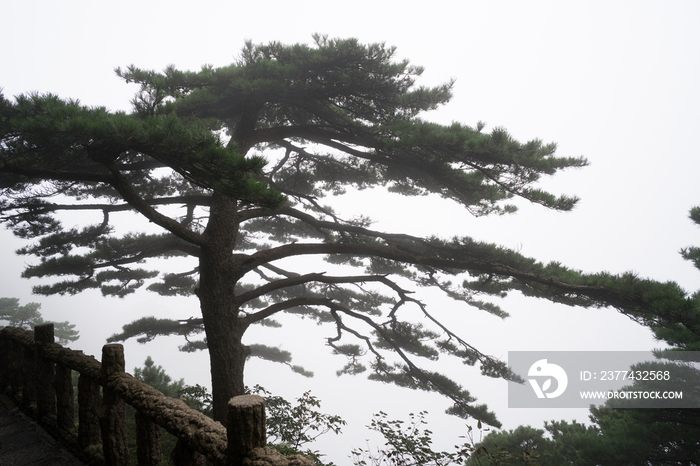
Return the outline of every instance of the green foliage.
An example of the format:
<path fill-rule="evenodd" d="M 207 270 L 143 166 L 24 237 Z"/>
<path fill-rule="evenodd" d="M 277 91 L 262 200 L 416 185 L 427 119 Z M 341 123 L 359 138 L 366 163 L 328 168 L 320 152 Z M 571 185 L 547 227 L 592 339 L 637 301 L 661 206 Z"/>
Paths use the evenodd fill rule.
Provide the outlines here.
<path fill-rule="evenodd" d="M 39 310 L 41 306 L 39 303 L 31 303 L 21 306 L 19 304 L 19 300 L 15 298 L 0 298 L 0 321 L 7 321 L 9 326 L 33 330 L 35 325 L 47 323 L 43 319 Z M 62 345 L 66 345 L 79 339 L 79 331 L 75 330 L 76 325 L 66 322 L 54 322 L 54 335 L 57 342 Z"/>
<path fill-rule="evenodd" d="M 469 466 L 479 464 L 483 458 L 491 458 L 498 459 L 502 465 L 507 466 L 522 464 L 526 459 L 533 461 L 537 464 L 543 466 L 550 464 L 551 454 L 549 450 L 551 443 L 544 435 L 544 430 L 534 429 L 528 426 L 520 426 L 514 430 L 508 431 L 494 431 L 489 433 L 475 444 L 473 454 L 467 463 Z"/>
<path fill-rule="evenodd" d="M 507 454 L 511 459 L 500 464 L 509 465 L 519 464 L 513 458 L 521 457 L 528 452 L 536 452 L 536 462 L 542 466 L 558 466 L 564 464 L 581 466 L 669 464 L 698 464 L 700 448 L 700 425 L 697 421 L 697 409 L 623 409 L 604 406 L 591 408 L 591 426 L 575 422 L 555 421 L 545 424 L 545 431 L 525 426 L 509 431 L 492 432 L 476 445 L 476 450 L 488 455 Z"/>
<path fill-rule="evenodd" d="M 349 359 L 339 374 L 369 373 L 372 379 L 444 394 L 455 403 L 448 412 L 499 425 L 495 416 L 448 376 L 418 366 L 448 355 L 480 368 L 484 375 L 513 378 L 504 363 L 480 352 L 441 322 L 415 293 L 415 288 L 437 289 L 458 302 L 504 317 L 508 314 L 491 301 L 513 292 L 577 306 L 612 306 L 642 322 L 656 324 L 681 311 L 680 324 L 690 329 L 699 323 L 693 302 L 678 285 L 641 280 L 634 275 L 584 274 L 556 263 L 544 264 L 507 249 L 467 238 L 425 238 L 373 230 L 371 218 L 344 218 L 325 202 L 353 187 L 410 196 L 430 195 L 457 203 L 475 216 L 514 213 L 517 197 L 554 210 L 572 210 L 578 198 L 546 192 L 537 185 L 544 176 L 587 165 L 585 158 L 557 156 L 556 145 L 537 140 L 518 142 L 503 127 L 485 131 L 484 123 L 442 125 L 423 120 L 422 115 L 449 102 L 453 81 L 429 88 L 418 84 L 423 68 L 396 58 L 396 49 L 387 45 L 315 36 L 313 45 L 246 44 L 237 60 L 229 66 L 182 72 L 171 65 L 161 73 L 132 66 L 116 70 L 118 76 L 139 86 L 130 114 L 36 93 L 18 96 L 11 101 L 0 95 L 0 221 L 30 244 L 17 252 L 39 259 L 25 269 L 24 277 L 53 279 L 34 290 L 43 294 L 73 294 L 97 288 L 106 296 L 122 297 L 144 288 L 168 296 L 197 296 L 202 314 L 183 321 L 141 318 L 110 339 L 117 342 L 134 336 L 146 342 L 160 335 L 177 334 L 187 339 L 181 350 L 212 349 L 214 416 L 223 420 L 227 398 L 244 390 L 243 371 L 243 361 L 242 334 L 250 325 L 272 323 L 276 314 L 286 313 L 334 326 L 335 335 L 326 341 L 335 353 Z M 115 226 L 122 214 L 136 213 L 161 232 L 122 232 Z M 281 362 L 305 376 L 311 372 L 293 363 L 285 350 L 258 343 L 253 354 Z M 79 227 L 63 226 L 63 212 L 97 213 Z M 176 257 L 193 258 L 176 262 L 182 269 L 157 272 L 154 261 Z M 302 257 L 310 272 L 297 270 L 286 259 Z M 203 331 L 207 321 L 207 341 L 188 338 Z M 425 318 L 416 324 L 416 311 Z M 420 221 L 422 212 L 411 213 Z"/>
<path fill-rule="evenodd" d="M 315 440 L 320 436 L 329 432 L 340 433 L 341 427 L 347 423 L 336 415 L 324 414 L 316 410 L 320 407 L 321 402 L 308 391 L 296 400 L 296 406 L 279 397 L 273 395 L 260 386 L 255 386 L 252 392 L 265 396 L 268 418 L 267 416 L 268 436 L 273 443 L 284 443 L 296 448 L 300 447 Z"/>
<path fill-rule="evenodd" d="M 184 400 L 190 408 L 197 410 L 210 417 L 213 415 L 212 402 L 212 398 L 207 388 L 197 384 L 193 386 L 185 385 L 178 390 L 178 397 Z"/>
<path fill-rule="evenodd" d="M 185 388 L 183 379 L 175 381 L 166 373 L 163 367 L 155 364 L 150 355 L 145 360 L 143 367 L 135 367 L 133 373 L 134 377 L 139 380 L 158 390 L 165 395 L 174 398 L 179 398 L 181 393 Z M 132 464 L 137 464 L 136 451 L 137 453 L 135 410 L 129 405 L 127 405 L 127 434 Z M 177 438 L 161 428 L 161 449 L 163 453 L 163 466 L 171 465 L 171 454 L 177 442 Z"/>
<path fill-rule="evenodd" d="M 521 453 L 517 457 L 504 448 L 495 445 L 490 449 L 475 443 L 472 426 L 467 426 L 466 441 L 460 446 L 455 446 L 454 452 L 438 451 L 433 450 L 432 431 L 424 427 L 428 422 L 424 419 L 428 412 L 422 411 L 418 415 L 410 414 L 408 423 L 398 420 L 387 420 L 387 413 L 381 412 L 374 415 L 369 429 L 381 433 L 385 441 L 385 446 L 373 449 L 368 444 L 367 449 L 357 448 L 352 451 L 352 461 L 355 466 L 427 466 L 474 465 L 537 465 L 537 453 L 534 446 L 524 445 Z M 481 434 L 483 434 L 481 422 L 477 426 Z"/>
<path fill-rule="evenodd" d="M 683 258 L 692 262 L 696 268 L 700 269 L 700 247 L 688 247 L 681 250 L 681 254 Z M 700 225 L 700 206 L 696 206 L 690 210 L 689 217 L 695 224 Z"/>
<path fill-rule="evenodd" d="M 27 329 L 32 324 L 36 323 L 42 317 L 38 309 L 42 306 L 38 303 L 30 303 L 23 306 L 19 306 L 19 299 L 13 298 L 0 298 L 0 319 L 5 320 L 9 322 L 8 326 L 23 328 Z"/>
<path fill-rule="evenodd" d="M 436 452 L 432 450 L 432 431 L 421 428 L 426 422 L 424 418 L 426 412 L 419 413 L 418 418 L 411 412 L 408 426 L 404 428 L 404 422 L 399 420 L 387 420 L 387 413 L 382 412 L 375 414 L 369 429 L 380 432 L 386 441 L 386 445 L 372 454 L 370 447 L 366 450 L 359 448 L 352 451 L 353 464 L 362 466 L 386 464 L 394 466 L 445 466 L 453 463 L 455 459 L 453 454 L 445 452 Z"/>
<path fill-rule="evenodd" d="M 651 328 L 656 338 L 666 342 L 676 351 L 700 351 L 700 290 L 698 290 L 688 299 L 687 306 L 669 307 L 668 311 L 654 319 L 645 319 L 643 323 Z M 696 269 L 700 269 L 700 248 L 693 246 L 680 250 L 682 257 L 692 263 Z M 700 225 L 700 206 L 695 206 L 690 211 L 689 217 L 695 224 Z M 672 356 L 667 354 L 668 359 Z"/>
<path fill-rule="evenodd" d="M 322 454 L 303 447 L 323 435 L 329 433 L 339 434 L 346 423 L 340 416 L 322 413 L 318 410 L 322 402 L 308 391 L 298 397 L 295 405 L 281 397 L 273 395 L 262 387 L 257 384 L 250 392 L 265 397 L 267 436 L 270 443 L 281 452 L 288 454 L 299 453 L 310 456 L 320 465 L 324 464 L 321 459 Z"/>
<path fill-rule="evenodd" d="M 202 326 L 201 319 L 191 319 L 176 321 L 169 319 L 160 319 L 153 317 L 144 317 L 124 326 L 121 334 L 114 335 L 108 339 L 108 342 L 118 341 L 142 335 L 136 341 L 143 343 L 153 340 L 156 336 L 178 334 L 187 338 L 194 334 L 198 334 L 203 331 Z"/>
<path fill-rule="evenodd" d="M 569 464 L 581 466 L 613 465 L 700 464 L 700 409 L 661 407 L 654 409 L 640 409 L 634 400 L 613 399 L 600 406 L 590 406 L 591 425 L 587 426 L 576 422 L 558 421 L 544 424 L 549 438 L 543 436 L 544 431 L 521 426 L 514 431 L 490 433 L 478 447 L 482 449 L 502 448 L 514 455 L 524 447 L 536 449 L 542 466 Z M 626 294 L 632 288 L 638 288 L 643 299 L 657 301 L 657 313 L 641 312 L 631 314 L 642 324 L 650 327 L 656 337 L 670 345 L 672 349 L 655 351 L 658 360 L 636 364 L 629 370 L 640 371 L 668 371 L 673 382 L 673 390 L 682 391 L 684 402 L 700 406 L 700 371 L 697 367 L 697 357 L 688 352 L 700 351 L 700 295 L 697 291 L 692 297 L 678 300 L 678 294 L 672 292 L 673 283 L 664 285 L 636 280 L 629 276 L 616 286 L 626 288 Z M 635 379 L 632 384 L 621 389 L 625 391 L 666 391 L 670 386 L 659 381 Z M 690 247 L 681 250 L 681 255 L 700 269 L 695 256 L 698 248 Z M 700 225 L 700 208 L 694 207 L 690 212 L 690 218 Z M 610 277 L 600 277 L 606 281 Z"/>
<path fill-rule="evenodd" d="M 588 426 L 575 422 L 560 421 L 545 424 L 546 431 L 526 426 L 520 426 L 514 430 L 490 432 L 484 439 L 475 445 L 475 451 L 484 457 L 499 458 L 503 466 L 515 466 L 525 461 L 542 466 L 559 466 L 563 464 L 582 466 L 594 466 L 602 464 L 638 464 L 633 462 L 626 462 L 630 457 L 624 457 L 627 453 L 616 443 L 602 437 L 599 429 L 594 426 Z M 470 458 L 469 465 L 478 464 L 474 459 Z"/>
<path fill-rule="evenodd" d="M 178 398 L 180 393 L 183 389 L 184 385 L 184 378 L 173 382 L 171 377 L 167 374 L 162 366 L 156 366 L 152 358 L 149 355 L 146 359 L 142 368 L 134 368 L 134 377 L 143 382 L 160 391 L 167 396 L 174 398 Z"/>
<path fill-rule="evenodd" d="M 274 395 L 257 384 L 246 392 L 263 396 L 265 400 L 267 441 L 271 447 L 286 455 L 301 454 L 311 456 L 318 466 L 332 466 L 334 463 L 324 463 L 322 459 L 323 455 L 317 451 L 313 451 L 305 447 L 321 436 L 330 432 L 338 434 L 346 423 L 340 416 L 323 413 L 319 411 L 321 402 L 308 391 L 298 398 L 295 405 L 280 396 Z M 178 390 L 178 394 L 190 407 L 210 416 L 212 415 L 212 398 L 207 388 L 197 384 L 193 386 L 186 385 Z"/>
<path fill-rule="evenodd" d="M 700 408 L 676 408 L 662 407 L 655 409 L 636 409 L 634 400 L 609 400 L 603 406 L 590 408 L 590 419 L 598 428 L 601 434 L 596 445 L 599 449 L 607 446 L 606 457 L 636 459 L 634 464 L 664 464 L 675 461 L 679 464 L 700 464 Z M 700 371 L 693 362 L 659 360 L 646 362 L 632 366 L 630 370 L 669 371 L 674 390 L 682 391 L 684 403 L 700 406 Z M 667 390 L 668 386 L 660 385 L 658 381 L 635 380 L 633 384 L 622 389 L 632 391 L 648 391 Z"/>

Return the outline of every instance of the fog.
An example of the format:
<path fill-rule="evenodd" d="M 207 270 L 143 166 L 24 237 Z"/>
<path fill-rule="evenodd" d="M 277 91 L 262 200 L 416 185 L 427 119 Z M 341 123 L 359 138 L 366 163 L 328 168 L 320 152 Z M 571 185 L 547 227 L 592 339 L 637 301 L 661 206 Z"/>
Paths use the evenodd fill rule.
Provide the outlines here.
<path fill-rule="evenodd" d="M 696 179 L 700 164 L 695 136 L 700 126 L 700 28 L 700 4 L 692 1 L 631 2 L 436 1 L 414 5 L 398 1 L 338 3 L 310 1 L 237 4 L 204 0 L 196 3 L 173 1 L 134 2 L 40 1 L 13 2 L 3 7 L 1 84 L 7 97 L 30 91 L 50 92 L 88 104 L 127 110 L 135 87 L 118 80 L 112 69 L 132 65 L 159 70 L 172 63 L 182 69 L 198 69 L 205 63 L 223 67 L 234 59 L 245 40 L 311 43 L 312 33 L 326 33 L 332 37 L 356 37 L 363 42 L 381 41 L 398 47 L 398 56 L 427 68 L 419 84 L 432 85 L 455 78 L 454 99 L 446 106 L 425 116 L 438 123 L 486 121 L 486 130 L 503 126 L 522 142 L 535 138 L 557 143 L 559 156 L 586 156 L 592 165 L 545 180 L 541 186 L 557 194 L 577 195 L 582 199 L 573 212 L 559 213 L 519 202 L 520 211 L 512 216 L 475 218 L 459 206 L 434 198 L 407 199 L 374 192 L 351 192 L 337 204 L 347 215 L 368 215 L 376 220 L 375 229 L 424 235 L 463 235 L 517 249 L 523 254 L 544 262 L 555 260 L 582 271 L 636 272 L 640 277 L 675 281 L 688 290 L 698 290 L 698 272 L 677 253 L 683 247 L 700 244 L 700 234 L 687 217 L 689 209 L 700 202 Z M 437 448 L 450 449 L 465 432 L 465 421 L 442 414 L 450 403 L 436 394 L 419 393 L 367 381 L 362 377 L 334 376 L 345 360 L 331 355 L 323 340 L 334 330 L 285 317 L 286 327 L 251 332 L 248 342 L 276 342 L 294 354 L 295 362 L 316 373 L 311 380 L 294 374 L 282 365 L 251 359 L 246 372 L 247 381 L 292 400 L 308 390 L 321 399 L 324 411 L 340 414 L 349 422 L 342 436 L 327 435 L 315 447 L 338 465 L 348 464 L 351 447 L 364 447 L 372 414 L 380 410 L 404 420 L 409 412 L 427 411 Z M 509 350 L 647 350 L 659 346 L 649 331 L 611 309 L 580 309 L 514 296 L 500 303 L 512 316 L 504 321 L 427 292 L 424 299 L 466 340 L 484 352 L 505 359 Z M 2 229 L 2 296 L 41 303 L 44 319 L 75 322 L 82 338 L 70 346 L 99 356 L 104 340 L 132 320 L 147 315 L 182 318 L 199 315 L 195 298 L 161 298 L 144 290 L 124 299 L 104 298 L 92 290 L 73 297 L 41 297 L 30 292 L 38 282 L 18 278 L 30 258 L 13 254 L 23 243 Z M 587 410 L 540 410 L 507 408 L 507 382 L 480 377 L 479 371 L 446 361 L 440 367 L 495 412 L 507 430 L 524 423 L 541 428 L 546 419 L 587 421 Z M 164 337 L 142 346 L 134 341 L 125 342 L 127 368 L 140 367 L 148 354 L 175 379 L 183 378 L 189 384 L 209 385 L 208 358 L 204 353 L 182 354 L 176 348 L 184 342 Z"/>

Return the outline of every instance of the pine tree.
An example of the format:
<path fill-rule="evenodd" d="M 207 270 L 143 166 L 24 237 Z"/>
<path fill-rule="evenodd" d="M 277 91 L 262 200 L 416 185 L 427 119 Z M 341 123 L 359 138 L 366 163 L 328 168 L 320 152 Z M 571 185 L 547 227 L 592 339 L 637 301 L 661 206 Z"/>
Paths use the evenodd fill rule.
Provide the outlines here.
<path fill-rule="evenodd" d="M 184 378 L 174 382 L 171 377 L 167 374 L 162 366 L 155 364 L 150 355 L 146 359 L 142 368 L 136 367 L 133 373 L 134 377 L 139 380 L 158 390 L 167 396 L 174 398 L 179 398 L 180 394 L 184 387 Z"/>
<path fill-rule="evenodd" d="M 664 341 L 671 347 L 671 351 L 684 353 L 686 361 L 689 354 L 700 351 L 700 288 L 694 292 L 689 302 L 693 305 L 660 315 L 649 315 L 641 319 L 641 323 L 650 327 L 658 340 Z M 680 251 L 681 256 L 686 260 L 692 262 L 695 268 L 700 270 L 700 246 L 689 246 Z M 694 206 L 689 213 L 689 217 L 695 224 L 700 226 L 700 206 Z M 664 356 L 669 358 L 673 355 L 667 351 Z"/>
<path fill-rule="evenodd" d="M 663 400 L 656 401 L 657 408 L 639 408 L 636 400 L 610 399 L 600 406 L 591 405 L 589 417 L 593 425 L 587 426 L 574 422 L 561 421 L 544 424 L 550 438 L 543 438 L 544 431 L 522 426 L 513 431 L 491 432 L 478 447 L 493 451 L 502 447 L 514 455 L 521 453 L 524 446 L 534 446 L 538 456 L 537 461 L 544 466 L 566 464 L 588 465 L 611 464 L 686 464 L 691 465 L 700 464 L 700 408 L 662 407 Z M 670 390 L 682 392 L 684 405 L 700 406 L 700 371 L 697 367 L 697 352 L 700 348 L 700 325 L 691 325 L 700 318 L 700 289 L 688 301 L 693 305 L 662 313 L 639 313 L 634 316 L 641 324 L 649 326 L 658 340 L 667 342 L 671 349 L 653 351 L 659 359 L 635 364 L 629 369 L 638 373 L 670 373 L 668 381 L 635 379 L 621 391 L 661 392 Z M 683 258 L 692 262 L 700 270 L 700 248 L 692 246 L 679 251 Z M 700 206 L 690 210 L 690 220 L 700 225 Z"/>
<path fill-rule="evenodd" d="M 7 321 L 8 326 L 34 330 L 35 325 L 46 323 L 39 311 L 41 304 L 37 303 L 29 303 L 20 307 L 18 298 L 0 298 L 0 321 Z M 54 334 L 57 342 L 62 345 L 66 345 L 79 339 L 79 331 L 75 330 L 76 325 L 65 321 L 63 322 L 54 322 Z"/>
<path fill-rule="evenodd" d="M 19 304 L 19 299 L 15 298 L 0 298 L 0 320 L 7 321 L 9 326 L 23 328 L 27 329 L 38 321 L 43 321 L 39 310 L 41 306 L 39 303 L 31 303 L 21 306 Z"/>
<path fill-rule="evenodd" d="M 158 335 L 180 334 L 188 338 L 183 350 L 208 349 L 211 361 L 214 419 L 224 421 L 226 400 L 244 392 L 243 369 L 248 356 L 259 356 L 291 364 L 289 354 L 271 346 L 242 344 L 241 338 L 252 324 L 280 325 L 273 317 L 286 312 L 334 325 L 336 335 L 326 340 L 334 352 L 349 358 L 341 373 L 362 373 L 370 366 L 372 379 L 445 394 L 455 403 L 449 412 L 499 425 L 496 417 L 449 377 L 420 367 L 417 358 L 433 360 L 446 353 L 471 365 L 478 364 L 485 375 L 510 377 L 505 364 L 477 350 L 439 320 L 414 293 L 416 287 L 436 288 L 454 299 L 503 317 L 506 313 L 480 295 L 502 296 L 513 291 L 571 305 L 612 306 L 634 315 L 665 310 L 654 307 L 658 301 L 684 302 L 686 296 L 677 286 L 640 280 L 634 276 L 584 275 L 555 263 L 546 265 L 503 248 L 462 237 L 449 239 L 377 231 L 367 217 L 344 218 L 323 202 L 350 189 L 381 189 L 406 196 L 434 195 L 460 204 L 473 215 L 504 214 L 517 210 L 508 200 L 519 197 L 553 210 L 571 210 L 577 198 L 557 196 L 535 187 L 540 177 L 588 164 L 583 157 L 557 157 L 554 144 L 515 141 L 503 128 L 484 133 L 484 125 L 438 125 L 419 116 L 450 101 L 452 81 L 432 88 L 415 84 L 423 69 L 396 58 L 393 47 L 315 36 L 315 45 L 246 44 L 238 60 L 230 66 L 185 73 L 171 66 L 162 73 L 131 67 L 116 73 L 127 82 L 140 85 L 131 114 L 87 107 L 52 95 L 31 94 L 0 100 L 0 218 L 18 237 L 35 241 L 18 251 L 42 259 L 24 271 L 23 277 L 70 277 L 35 287 L 37 294 L 72 294 L 98 287 L 107 296 L 124 296 L 144 286 L 162 295 L 197 295 L 202 317 L 178 321 L 148 317 L 126 326 L 114 341 L 139 336 L 144 342 Z M 113 225 L 121 212 L 136 212 L 161 231 L 154 234 L 152 225 L 136 233 L 119 234 Z M 179 256 L 194 257 L 193 267 L 164 273 L 146 268 L 150 260 Z M 67 229 L 60 221 L 61 212 L 95 212 L 101 217 L 92 225 Z M 428 325 L 410 320 L 416 309 Z M 421 211 L 409 214 L 419 223 Z M 202 341 L 191 338 L 204 331 Z"/>

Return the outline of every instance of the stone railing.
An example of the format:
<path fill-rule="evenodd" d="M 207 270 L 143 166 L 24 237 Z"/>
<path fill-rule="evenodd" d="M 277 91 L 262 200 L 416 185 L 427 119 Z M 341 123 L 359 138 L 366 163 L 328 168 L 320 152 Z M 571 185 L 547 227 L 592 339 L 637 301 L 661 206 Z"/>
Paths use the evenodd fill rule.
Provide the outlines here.
<path fill-rule="evenodd" d="M 54 343 L 53 324 L 36 325 L 34 332 L 8 326 L 0 330 L 0 393 L 9 393 L 24 409 L 34 413 L 41 424 L 86 463 L 113 466 L 130 464 L 126 427 L 126 402 L 135 409 L 138 466 L 160 465 L 162 456 L 160 435 L 161 427 L 179 439 L 171 458 L 176 466 L 203 465 L 208 463 L 219 466 L 314 465 L 308 458 L 297 456 L 283 457 L 266 447 L 264 399 L 254 394 L 231 398 L 228 405 L 228 428 L 186 405 L 184 401 L 170 398 L 126 373 L 123 346 L 116 344 L 104 345 L 102 353 L 102 361 Z M 79 373 L 77 400 L 78 404 L 76 423 L 72 371 Z"/>

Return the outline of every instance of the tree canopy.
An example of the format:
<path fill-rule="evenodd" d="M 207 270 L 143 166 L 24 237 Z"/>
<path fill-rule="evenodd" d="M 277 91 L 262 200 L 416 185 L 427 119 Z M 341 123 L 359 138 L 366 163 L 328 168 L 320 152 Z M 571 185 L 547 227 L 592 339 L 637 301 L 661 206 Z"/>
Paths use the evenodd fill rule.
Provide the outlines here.
<path fill-rule="evenodd" d="M 602 464 L 628 465 L 667 464 L 700 464 L 700 408 L 663 407 L 652 409 L 637 408 L 634 400 L 612 399 L 599 406 L 591 405 L 589 418 L 592 424 L 587 426 L 576 422 L 558 421 L 544 424 L 550 438 L 544 437 L 544 430 L 521 426 L 513 430 L 490 433 L 477 447 L 490 452 L 502 449 L 516 456 L 527 450 L 536 452 L 538 462 L 544 466 L 570 464 L 595 466 Z M 669 371 L 673 386 L 654 380 L 635 380 L 621 391 L 662 391 L 671 389 L 682 392 L 684 402 L 700 407 L 700 370 L 696 367 L 700 336 L 700 327 L 684 325 L 675 320 L 677 316 L 688 321 L 688 315 L 670 313 L 662 316 L 641 318 L 642 323 L 649 326 L 658 340 L 669 344 L 669 349 L 654 351 L 657 360 L 635 364 L 630 371 Z M 681 249 L 681 256 L 700 269 L 700 248 L 694 246 Z M 700 226 L 700 206 L 690 210 L 690 219 Z M 696 315 L 700 310 L 700 290 L 692 295 Z M 502 464 L 516 465 L 514 460 Z"/>
<path fill-rule="evenodd" d="M 555 145 L 536 140 L 520 143 L 500 127 L 484 133 L 484 123 L 439 125 L 420 116 L 449 102 L 453 82 L 433 87 L 417 85 L 422 69 L 396 57 L 394 47 L 315 36 L 315 45 L 247 44 L 231 66 L 183 72 L 172 66 L 160 73 L 131 66 L 115 71 L 126 82 L 140 85 L 130 113 L 88 107 L 53 95 L 32 94 L 0 99 L 0 220 L 29 243 L 17 252 L 40 258 L 23 272 L 23 277 L 50 279 L 33 290 L 41 294 L 72 294 L 98 288 L 106 296 L 124 296 L 142 287 L 165 296 L 197 295 L 201 316 L 179 321 L 146 317 L 127 326 L 113 340 L 138 337 L 145 342 L 159 335 L 179 334 L 188 339 L 183 350 L 208 349 L 211 358 L 214 419 L 224 420 L 227 399 L 244 392 L 243 369 L 249 355 L 288 363 L 296 371 L 305 373 L 284 350 L 265 344 L 244 345 L 241 339 L 251 324 L 277 325 L 280 312 L 310 318 L 335 329 L 326 342 L 333 352 L 349 359 L 339 373 L 358 374 L 370 370 L 369 378 L 406 387 L 440 392 L 455 402 L 449 412 L 499 425 L 497 419 L 456 381 L 419 364 L 449 354 L 470 365 L 478 364 L 485 375 L 511 377 L 504 363 L 478 350 L 441 322 L 414 291 L 419 288 L 436 288 L 455 300 L 502 317 L 507 314 L 487 297 L 501 297 L 512 291 L 571 305 L 613 306 L 638 319 L 652 319 L 673 312 L 687 316 L 680 325 L 695 325 L 685 292 L 676 285 L 602 273 L 589 276 L 556 263 L 544 264 L 505 248 L 467 238 L 416 237 L 404 232 L 376 231 L 361 209 L 354 218 L 339 214 L 327 202 L 351 189 L 380 189 L 396 195 L 415 196 L 436 195 L 476 215 L 515 213 L 514 198 L 521 198 L 554 210 L 571 210 L 578 198 L 553 194 L 536 187 L 541 177 L 588 164 L 583 157 L 558 157 Z M 119 214 L 135 212 L 151 224 L 138 232 L 120 232 Z M 60 221 L 64 212 L 96 213 L 93 223 L 69 228 Z M 155 259 L 193 257 L 193 262 L 173 261 L 178 270 L 159 271 Z M 420 223 L 421 212 L 406 212 L 407 217 Z"/>
<path fill-rule="evenodd" d="M 41 304 L 37 303 L 29 303 L 20 307 L 18 298 L 0 298 L 0 321 L 6 321 L 9 326 L 27 329 L 33 329 L 35 325 L 46 323 L 39 311 Z M 76 325 L 65 321 L 63 322 L 54 322 L 54 334 L 59 344 L 65 345 L 79 339 L 79 331 L 75 330 Z"/>

